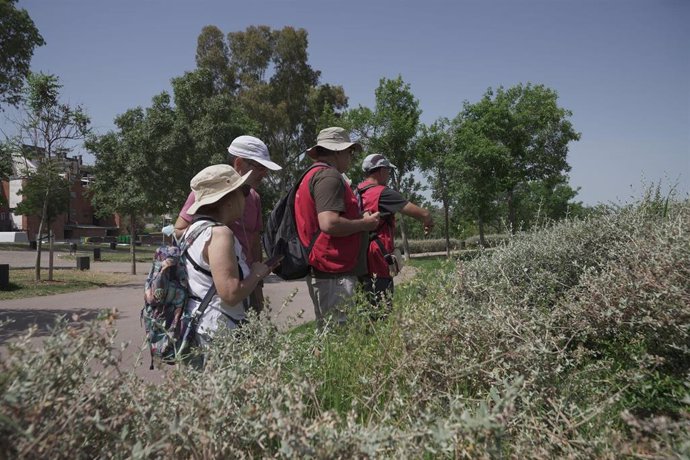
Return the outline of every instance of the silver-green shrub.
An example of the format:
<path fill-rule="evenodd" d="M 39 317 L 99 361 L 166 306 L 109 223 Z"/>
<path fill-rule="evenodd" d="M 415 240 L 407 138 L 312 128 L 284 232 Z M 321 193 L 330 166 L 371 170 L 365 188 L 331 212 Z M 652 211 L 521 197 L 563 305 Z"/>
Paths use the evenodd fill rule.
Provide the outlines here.
<path fill-rule="evenodd" d="M 187 366 L 169 369 L 163 382 L 147 383 L 122 367 L 109 318 L 80 327 L 62 321 L 37 350 L 30 350 L 31 334 L 8 349 L 1 362 L 0 449 L 13 458 L 541 458 L 681 457 L 690 453 L 688 379 L 690 367 L 690 202 L 663 202 L 651 196 L 638 205 L 606 210 L 585 220 L 559 223 L 536 232 L 516 235 L 507 243 L 473 260 L 449 262 L 442 270 L 420 272 L 414 280 L 397 287 L 394 313 L 385 321 L 372 323 L 363 303 L 353 310 L 347 328 L 320 333 L 309 327 L 282 334 L 265 318 L 257 318 L 239 333 L 216 339 L 203 372 Z"/>

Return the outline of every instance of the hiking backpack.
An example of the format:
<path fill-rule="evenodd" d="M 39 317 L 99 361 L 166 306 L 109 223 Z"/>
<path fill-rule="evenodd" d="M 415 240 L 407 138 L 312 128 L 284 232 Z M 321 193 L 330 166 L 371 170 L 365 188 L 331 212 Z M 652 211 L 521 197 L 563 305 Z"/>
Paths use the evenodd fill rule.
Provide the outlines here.
<path fill-rule="evenodd" d="M 290 189 L 287 194 L 280 199 L 268 217 L 262 237 L 262 242 L 268 258 L 276 256 L 283 256 L 281 263 L 272 272 L 284 280 L 290 280 L 302 278 L 309 273 L 309 255 L 321 230 L 316 232 L 309 246 L 305 247 L 301 242 L 297 231 L 294 212 L 295 196 L 298 188 L 307 173 L 314 168 L 328 166 L 322 163 L 316 163 L 306 170 L 297 182 Z"/>
<path fill-rule="evenodd" d="M 163 362 L 172 363 L 187 350 L 196 328 L 196 322 L 183 315 L 187 302 L 190 297 L 187 271 L 185 263 L 187 249 L 205 229 L 222 224 L 208 220 L 184 236 L 180 245 L 164 245 L 157 248 L 154 255 L 152 265 L 146 280 L 144 292 L 144 306 L 140 314 L 146 333 L 146 339 L 151 355 L 151 369 L 153 369 L 153 358 L 160 358 Z M 216 291 L 213 285 L 202 301 L 194 316 L 198 318 L 202 314 Z M 196 270 L 202 271 L 210 276 L 210 272 L 202 268 L 190 257 L 190 261 Z"/>

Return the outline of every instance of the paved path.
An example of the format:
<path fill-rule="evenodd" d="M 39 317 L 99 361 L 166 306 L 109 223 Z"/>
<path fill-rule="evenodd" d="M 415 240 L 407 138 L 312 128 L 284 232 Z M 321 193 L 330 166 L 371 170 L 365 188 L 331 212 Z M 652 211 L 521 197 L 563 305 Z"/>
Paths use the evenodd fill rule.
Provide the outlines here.
<path fill-rule="evenodd" d="M 143 331 L 139 316 L 143 301 L 143 287 L 149 263 L 137 263 L 138 275 L 131 275 L 129 283 L 123 285 L 54 295 L 4 301 L 0 301 L 0 319 L 11 318 L 15 322 L 0 329 L 0 345 L 4 344 L 33 324 L 39 324 L 38 337 L 48 335 L 48 327 L 58 315 L 66 315 L 69 320 L 76 314 L 81 321 L 95 318 L 101 310 L 118 310 L 116 325 L 118 342 L 130 342 L 123 359 L 126 365 L 134 365 L 137 374 L 149 378 L 157 373 L 151 373 L 148 368 L 148 356 L 144 356 L 143 362 L 136 366 L 135 362 L 143 339 Z M 282 330 L 314 319 L 313 307 L 304 281 L 283 281 L 274 275 L 265 278 L 264 293 L 270 304 L 269 316 Z M 0 264 L 8 263 L 11 268 L 30 267 L 34 264 L 35 253 L 26 251 L 0 251 Z M 95 271 L 129 273 L 131 263 L 109 262 L 91 262 L 91 268 Z M 75 267 L 75 261 L 56 257 L 54 267 Z"/>
<path fill-rule="evenodd" d="M 143 337 L 143 329 L 140 323 L 140 312 L 143 302 L 143 286 L 150 263 L 137 262 L 138 275 L 130 275 L 130 280 L 124 285 L 46 296 L 0 301 L 0 320 L 10 318 L 15 322 L 0 329 L 0 357 L 5 350 L 3 345 L 25 331 L 28 326 L 36 323 L 39 327 L 37 338 L 49 334 L 48 328 L 58 315 L 64 315 L 69 319 L 79 321 L 93 319 L 103 310 L 116 310 L 117 344 L 130 343 L 122 358 L 126 367 L 132 366 L 137 374 L 150 381 L 160 378 L 160 372 L 148 370 L 149 357 L 140 353 Z M 269 317 L 281 329 L 286 330 L 297 325 L 314 320 L 313 306 L 304 281 L 284 281 L 274 275 L 265 278 L 264 295 L 270 303 Z M 9 264 L 11 268 L 33 267 L 36 253 L 28 251 L 0 251 L 0 264 Z M 92 262 L 90 266 L 93 271 L 128 274 L 132 265 L 128 262 Z M 55 257 L 54 266 L 74 268 L 76 264 L 75 260 L 64 259 L 65 252 L 62 257 Z M 395 278 L 397 284 L 412 276 L 413 270 L 405 266 L 403 272 Z M 47 267 L 47 257 L 44 258 L 41 267 Z M 137 364 L 137 356 L 143 356 L 141 362 Z"/>

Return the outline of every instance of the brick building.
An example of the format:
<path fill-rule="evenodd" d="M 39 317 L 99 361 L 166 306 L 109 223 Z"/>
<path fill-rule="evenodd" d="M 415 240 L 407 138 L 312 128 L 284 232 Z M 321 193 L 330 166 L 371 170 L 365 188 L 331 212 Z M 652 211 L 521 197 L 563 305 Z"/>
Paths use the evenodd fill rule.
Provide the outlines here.
<path fill-rule="evenodd" d="M 114 215 L 104 219 L 97 218 L 92 205 L 87 195 L 88 187 L 93 179 L 90 167 L 82 164 L 82 156 L 61 159 L 64 169 L 63 176 L 71 182 L 68 212 L 58 217 L 52 225 L 53 233 L 58 240 L 74 240 L 89 236 L 117 236 L 119 232 L 119 218 Z M 0 189 L 0 232 L 25 232 L 29 241 L 35 241 L 40 223 L 40 216 L 32 216 L 14 215 L 13 210 L 22 199 L 18 193 L 26 182 L 25 178 L 30 171 L 35 170 L 38 162 L 43 160 L 40 155 L 33 160 L 18 156 L 13 158 L 14 162 L 13 175 L 7 180 L 3 180 Z"/>

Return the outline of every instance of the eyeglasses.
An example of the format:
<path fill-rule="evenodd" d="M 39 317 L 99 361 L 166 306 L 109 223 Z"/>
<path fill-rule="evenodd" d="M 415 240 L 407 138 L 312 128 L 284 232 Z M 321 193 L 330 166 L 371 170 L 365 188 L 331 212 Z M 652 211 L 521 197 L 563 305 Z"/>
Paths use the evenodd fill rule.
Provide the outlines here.
<path fill-rule="evenodd" d="M 260 171 L 264 171 L 268 169 L 267 167 L 253 160 L 246 159 L 245 161 L 247 162 L 250 168 L 256 170 Z"/>

